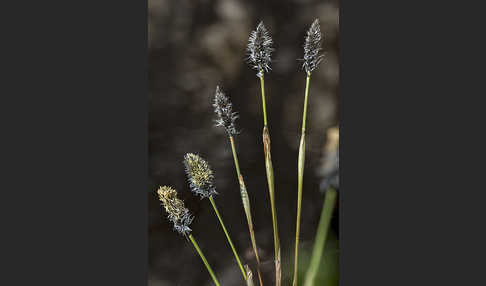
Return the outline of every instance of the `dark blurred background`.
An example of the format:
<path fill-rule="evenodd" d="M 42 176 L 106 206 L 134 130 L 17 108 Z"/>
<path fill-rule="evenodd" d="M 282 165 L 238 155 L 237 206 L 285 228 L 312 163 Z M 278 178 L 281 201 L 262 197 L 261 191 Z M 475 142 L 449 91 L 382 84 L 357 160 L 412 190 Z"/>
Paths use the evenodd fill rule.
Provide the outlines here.
<path fill-rule="evenodd" d="M 257 241 L 263 261 L 264 283 L 270 286 L 273 280 L 273 242 L 271 212 L 264 166 L 262 135 L 263 122 L 259 79 L 245 61 L 248 37 L 259 21 L 263 21 L 274 41 L 272 71 L 264 76 L 269 126 L 272 142 L 272 160 L 274 165 L 276 198 L 283 265 L 283 285 L 290 285 L 292 279 L 297 189 L 297 160 L 305 86 L 305 74 L 298 59 L 303 57 L 303 44 L 306 31 L 315 18 L 319 18 L 324 38 L 325 59 L 312 75 L 310 87 L 306 137 L 307 142 L 301 232 L 301 267 L 304 272 L 317 226 L 324 197 L 319 190 L 321 166 L 327 128 L 338 125 L 339 63 L 339 10 L 338 1 L 289 0 L 285 1 L 198 0 L 149 0 L 148 34 L 149 38 L 149 214 L 149 285 L 212 285 L 211 278 L 191 244 L 173 230 L 166 218 L 155 193 L 159 185 L 169 185 L 175 188 L 196 218 L 190 227 L 223 286 L 244 285 L 238 268 L 209 202 L 193 195 L 189 190 L 182 163 L 184 154 L 190 152 L 197 153 L 210 162 L 216 176 L 216 187 L 219 194 L 215 199 L 242 260 L 253 267 L 255 262 L 252 253 L 247 224 L 242 207 L 230 146 L 224 130 L 214 127 L 214 113 L 211 104 L 216 85 L 221 85 L 240 115 L 236 125 L 242 133 L 235 138 L 242 172 L 250 197 Z M 338 211 L 335 210 L 321 271 L 318 278 L 320 285 L 337 285 L 338 229 Z"/>

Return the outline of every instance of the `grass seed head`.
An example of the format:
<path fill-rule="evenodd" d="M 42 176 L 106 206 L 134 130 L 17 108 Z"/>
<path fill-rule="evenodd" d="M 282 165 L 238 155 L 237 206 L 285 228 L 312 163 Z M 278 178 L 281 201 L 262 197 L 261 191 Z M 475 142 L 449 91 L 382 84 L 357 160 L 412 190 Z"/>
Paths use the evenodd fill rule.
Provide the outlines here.
<path fill-rule="evenodd" d="M 158 188 L 157 193 L 159 198 L 168 215 L 168 219 L 173 223 L 174 229 L 181 234 L 186 236 L 192 231 L 189 227 L 193 220 L 193 216 L 192 216 L 187 208 L 185 208 L 183 201 L 177 198 L 177 191 L 168 186 L 164 186 Z"/>
<path fill-rule="evenodd" d="M 184 158 L 185 171 L 187 175 L 191 190 L 196 194 L 201 196 L 201 198 L 207 198 L 217 193 L 214 186 L 214 175 L 208 163 L 204 159 L 197 155 L 192 153 L 187 153 Z"/>
<path fill-rule="evenodd" d="M 317 18 L 312 24 L 308 31 L 307 30 L 307 35 L 305 39 L 304 50 L 304 60 L 303 67 L 308 74 L 309 74 L 316 69 L 318 65 L 323 59 L 323 55 L 319 55 L 319 52 L 323 49 L 321 48 L 322 42 L 322 35 L 320 29 L 320 24 Z"/>
<path fill-rule="evenodd" d="M 264 22 L 260 22 L 257 27 L 255 31 L 252 31 L 249 37 L 249 42 L 247 48 L 248 55 L 248 60 L 252 68 L 257 69 L 257 76 L 262 77 L 264 72 L 271 70 L 270 66 L 271 60 L 271 54 L 274 50 L 272 47 L 273 41 L 263 23 Z"/>
<path fill-rule="evenodd" d="M 232 104 L 229 98 L 227 97 L 219 86 L 217 86 L 216 89 L 213 106 L 217 115 L 216 126 L 223 126 L 226 130 L 229 136 L 236 135 L 238 133 L 235 127 L 235 121 L 238 117 L 237 112 L 232 112 Z"/>

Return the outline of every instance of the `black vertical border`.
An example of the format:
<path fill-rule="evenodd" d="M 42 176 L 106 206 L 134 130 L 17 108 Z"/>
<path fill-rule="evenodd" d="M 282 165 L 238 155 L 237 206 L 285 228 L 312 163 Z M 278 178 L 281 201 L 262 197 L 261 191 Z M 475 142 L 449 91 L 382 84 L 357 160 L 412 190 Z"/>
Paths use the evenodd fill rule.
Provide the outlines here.
<path fill-rule="evenodd" d="M 7 170 L 2 181 L 4 193 L 2 210 L 8 223 L 2 223 L 2 236 L 8 240 L 3 243 L 2 259 L 8 264 L 0 280 L 2 285 L 23 285 L 36 284 L 59 285 L 147 285 L 148 245 L 147 238 L 148 111 L 147 48 L 147 1 L 88 1 L 77 2 L 50 1 L 39 3 L 24 3 L 3 9 L 6 15 L 4 28 L 9 30 L 3 37 L 2 53 L 5 57 L 2 66 L 8 74 L 2 86 L 4 98 L 2 115 L 9 128 L 3 128 L 2 141 L 9 145 L 3 148 L 2 162 Z"/>
<path fill-rule="evenodd" d="M 484 106 L 474 102 L 484 88 L 482 81 L 474 82 L 482 72 L 471 72 L 471 66 L 484 61 L 483 45 L 476 42 L 483 26 L 479 22 L 481 10 L 471 8 L 470 4 L 427 1 L 340 1 L 340 250 L 340 285 L 406 285 L 429 284 L 439 285 L 474 284 L 485 278 L 481 271 L 475 271 L 477 262 L 467 257 L 469 253 L 477 253 L 477 245 L 470 242 L 480 236 L 472 233 L 477 229 L 479 215 L 474 211 L 485 208 L 473 205 L 485 201 L 471 197 L 484 183 L 482 177 L 476 182 L 472 175 L 482 167 L 469 168 L 470 162 L 485 152 L 472 148 L 478 142 L 474 124 L 485 125 L 477 116 L 485 113 L 474 109 Z"/>

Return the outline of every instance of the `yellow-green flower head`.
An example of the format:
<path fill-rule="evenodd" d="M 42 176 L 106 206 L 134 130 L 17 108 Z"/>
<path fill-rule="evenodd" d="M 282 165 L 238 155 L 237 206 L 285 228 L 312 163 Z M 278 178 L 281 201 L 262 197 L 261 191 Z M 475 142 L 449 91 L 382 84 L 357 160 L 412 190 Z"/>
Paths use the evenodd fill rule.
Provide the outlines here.
<path fill-rule="evenodd" d="M 186 235 L 191 232 L 189 225 L 193 222 L 193 217 L 190 213 L 188 209 L 184 207 L 184 202 L 177 197 L 177 191 L 168 186 L 159 187 L 157 191 L 159 198 L 168 215 L 168 219 L 174 224 L 174 229 L 180 233 Z"/>
<path fill-rule="evenodd" d="M 187 175 L 191 190 L 196 194 L 201 196 L 201 200 L 203 198 L 209 197 L 217 193 L 213 184 L 214 178 L 213 172 L 210 167 L 208 163 L 198 155 L 191 153 L 185 154 L 184 160 L 185 170 Z"/>

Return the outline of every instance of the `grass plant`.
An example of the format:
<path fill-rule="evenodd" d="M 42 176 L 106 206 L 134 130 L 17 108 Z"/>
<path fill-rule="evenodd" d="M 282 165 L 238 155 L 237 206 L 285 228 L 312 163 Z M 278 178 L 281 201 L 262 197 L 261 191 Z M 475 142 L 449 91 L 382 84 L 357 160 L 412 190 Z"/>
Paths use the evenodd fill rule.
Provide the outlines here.
<path fill-rule="evenodd" d="M 265 80 L 264 75 L 271 70 L 273 41 L 262 21 L 255 30 L 250 33 L 247 48 L 249 65 L 255 70 L 260 82 L 262 111 L 263 111 L 263 130 L 262 135 L 264 154 L 265 170 L 270 201 L 272 221 L 275 271 L 275 286 L 282 286 L 281 248 L 278 229 L 274 172 L 271 155 L 271 144 L 265 93 Z M 292 286 L 298 286 L 299 276 L 299 247 L 306 143 L 306 124 L 311 75 L 323 58 L 321 52 L 322 36 L 317 18 L 311 25 L 307 32 L 304 45 L 303 68 L 306 74 L 303 110 L 297 169 L 297 204 L 293 276 Z M 309 265 L 305 274 L 304 286 L 315 286 L 316 278 L 322 258 L 329 227 L 337 199 L 337 190 L 339 186 L 338 143 L 338 128 L 328 131 L 330 140 L 326 146 L 326 150 L 334 155 L 335 160 L 331 162 L 325 185 L 326 193 Z M 238 117 L 238 113 L 233 111 L 233 105 L 221 88 L 217 85 L 213 103 L 214 110 L 217 116 L 216 121 L 216 126 L 224 127 L 230 144 L 243 207 L 249 231 L 252 248 L 257 264 L 256 268 L 260 286 L 263 286 L 261 267 L 261 259 L 257 246 L 249 196 L 240 167 L 235 142 L 235 137 L 238 133 L 234 122 Z M 187 153 L 184 157 L 185 170 L 191 191 L 203 199 L 208 199 L 223 231 L 247 286 L 254 286 L 253 273 L 248 265 L 242 263 L 214 200 L 214 196 L 218 194 L 214 183 L 214 174 L 207 161 L 200 156 L 192 153 Z M 174 230 L 178 232 L 191 242 L 205 265 L 215 285 L 220 286 L 215 274 L 201 250 L 192 233 L 190 226 L 194 218 L 181 200 L 177 198 L 177 192 L 168 186 L 158 188 L 157 193 L 167 214 L 168 219 L 173 223 Z M 307 258 L 302 260 L 307 263 Z"/>
<path fill-rule="evenodd" d="M 301 139 L 300 139 L 298 159 L 298 180 L 297 203 L 296 228 L 294 258 L 294 267 L 293 286 L 298 286 L 298 256 L 299 250 L 300 230 L 301 212 L 302 198 L 305 157 L 305 143 L 306 122 L 308 101 L 309 89 L 311 74 L 322 60 L 322 55 L 318 55 L 321 49 L 321 41 L 322 37 L 318 20 L 316 19 L 312 24 L 307 33 L 304 46 L 304 60 L 303 67 L 306 73 L 306 81 L 304 101 L 304 106 L 302 118 Z"/>
<path fill-rule="evenodd" d="M 217 194 L 213 183 L 214 179 L 213 172 L 208 163 L 201 156 L 191 153 L 187 153 L 184 158 L 184 163 L 190 187 L 194 194 L 201 196 L 201 199 L 208 198 L 223 230 L 245 281 L 247 280 L 246 272 L 242 264 L 232 241 L 214 200 L 212 196 Z"/>
<path fill-rule="evenodd" d="M 220 126 L 224 127 L 227 133 L 232 151 L 236 173 L 240 188 L 240 194 L 249 230 L 252 246 L 257 263 L 257 270 L 260 286 L 264 286 L 261 275 L 260 264 L 261 264 L 255 237 L 251 212 L 251 208 L 249 196 L 240 170 L 239 163 L 234 140 L 234 136 L 238 134 L 238 133 L 235 127 L 235 121 L 238 117 L 237 113 L 233 111 L 232 104 L 228 96 L 226 96 L 222 89 L 218 85 L 216 89 L 213 106 L 217 115 L 216 126 Z M 248 270 L 247 272 L 247 278 L 248 276 Z"/>
<path fill-rule="evenodd" d="M 264 124 L 263 131 L 263 138 L 265 165 L 271 207 L 274 241 L 274 251 L 275 273 L 276 286 L 281 286 L 281 256 L 280 243 L 278 231 L 277 214 L 275 199 L 274 176 L 274 172 L 271 157 L 271 143 L 267 117 L 266 103 L 264 83 L 264 74 L 270 70 L 271 58 L 271 54 L 274 50 L 272 46 L 273 41 L 263 23 L 264 22 L 260 22 L 257 27 L 256 30 L 251 32 L 247 49 L 249 55 L 248 60 L 252 68 L 257 71 L 257 76 L 260 80 L 262 104 Z"/>
<path fill-rule="evenodd" d="M 216 286 L 221 286 L 213 271 L 196 241 L 189 226 L 192 222 L 194 217 L 192 216 L 187 208 L 185 208 L 183 201 L 178 198 L 176 190 L 171 188 L 172 187 L 164 186 L 158 189 L 157 192 L 159 199 L 161 202 L 167 213 L 169 221 L 173 223 L 175 230 L 185 237 L 189 239 L 192 243 L 207 269 L 213 281 Z"/>

